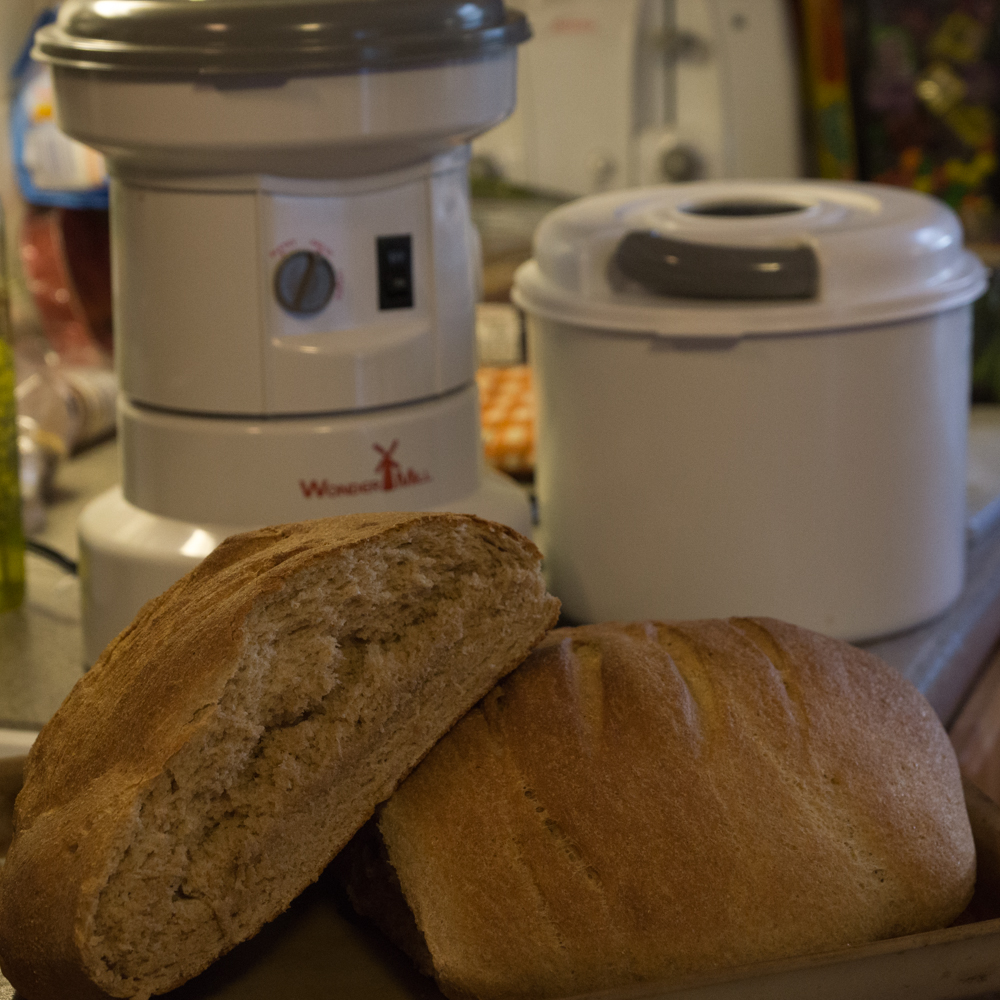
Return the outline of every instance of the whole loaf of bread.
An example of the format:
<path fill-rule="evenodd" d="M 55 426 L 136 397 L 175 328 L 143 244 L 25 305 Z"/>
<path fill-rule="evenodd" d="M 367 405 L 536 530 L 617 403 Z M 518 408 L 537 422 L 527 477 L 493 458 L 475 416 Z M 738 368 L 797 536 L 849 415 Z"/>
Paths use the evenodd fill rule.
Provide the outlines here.
<path fill-rule="evenodd" d="M 282 911 L 307 886 L 445 731 L 528 653 L 558 616 L 558 602 L 545 593 L 538 552 L 530 542 L 503 526 L 459 515 L 375 514 L 281 526 L 233 537 L 163 595 L 149 603 L 77 686 L 39 736 L 28 759 L 23 790 L 16 801 L 14 840 L 0 876 L 0 968 L 28 1000 L 81 1000 L 106 996 L 146 998 L 177 986 Z"/>
<path fill-rule="evenodd" d="M 686 974 L 835 949 L 948 924 L 967 906 L 975 881 L 975 854 L 956 761 L 945 732 L 923 697 L 881 660 L 856 648 L 771 619 L 669 623 L 609 624 L 557 630 L 441 740 L 337 861 L 356 908 L 374 918 L 436 978 L 447 996 L 493 1000 L 571 996 L 640 980 L 673 980 Z"/>

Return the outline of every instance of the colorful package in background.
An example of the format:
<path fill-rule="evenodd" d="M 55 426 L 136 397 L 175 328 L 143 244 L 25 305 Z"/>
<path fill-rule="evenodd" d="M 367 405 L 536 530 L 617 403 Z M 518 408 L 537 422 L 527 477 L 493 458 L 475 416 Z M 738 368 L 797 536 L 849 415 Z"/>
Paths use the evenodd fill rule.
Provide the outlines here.
<path fill-rule="evenodd" d="M 488 462 L 496 468 L 522 481 L 529 481 L 533 478 L 535 461 L 535 406 L 531 370 L 528 365 L 521 364 L 507 367 L 479 367 L 476 376 L 480 397 L 482 436 L 485 455 Z"/>
<path fill-rule="evenodd" d="M 858 171 L 853 114 L 844 31 L 844 18 L 841 0 L 798 0 L 796 7 L 802 57 L 802 76 L 807 125 L 807 154 L 809 173 L 822 178 L 852 180 L 857 178 Z"/>
<path fill-rule="evenodd" d="M 969 242 L 992 241 L 998 239 L 997 105 L 1000 94 L 1000 38 L 997 0 L 843 0 L 847 43 L 851 59 L 860 177 L 865 180 L 909 187 L 941 198 L 960 214 Z"/>
<path fill-rule="evenodd" d="M 83 367 L 110 368 L 113 348 L 110 236 L 107 210 L 28 207 L 18 236 L 22 270 L 47 342 L 65 364 Z"/>
<path fill-rule="evenodd" d="M 52 8 L 40 14 L 28 35 L 12 74 L 14 95 L 10 111 L 10 134 L 12 154 L 19 187 L 25 201 L 32 205 L 79 209 L 108 209 L 108 177 L 103 157 L 97 152 L 67 136 L 57 127 L 54 114 L 54 98 L 50 66 L 33 61 L 30 54 L 35 30 L 55 20 L 56 10 Z"/>
<path fill-rule="evenodd" d="M 46 341 L 64 365 L 110 369 L 113 348 L 108 207 L 108 177 L 103 156 L 64 134 L 56 124 L 51 68 L 30 58 L 35 30 L 56 19 L 55 7 L 40 14 L 25 40 L 13 73 L 13 96 L 10 111 L 10 131 L 12 158 L 25 211 L 17 236 L 24 279 Z"/>

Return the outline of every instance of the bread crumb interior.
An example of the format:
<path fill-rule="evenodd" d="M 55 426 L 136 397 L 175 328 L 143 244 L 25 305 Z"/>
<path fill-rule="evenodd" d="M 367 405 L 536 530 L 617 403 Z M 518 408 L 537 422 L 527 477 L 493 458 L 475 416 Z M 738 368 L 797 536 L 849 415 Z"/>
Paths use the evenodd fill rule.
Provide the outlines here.
<path fill-rule="evenodd" d="M 382 543 L 337 553 L 335 573 L 329 563 L 312 566 L 279 592 L 260 600 L 243 626 L 241 658 L 218 704 L 206 704 L 191 718 L 197 735 L 172 757 L 138 805 L 132 840 L 98 898 L 85 951 L 98 985 L 113 995 L 150 995 L 190 977 L 286 907 L 290 898 L 309 883 L 438 737 L 495 682 L 496 665 L 515 653 L 527 620 L 538 616 L 545 589 L 533 564 L 497 547 L 506 541 L 467 526 L 444 538 L 417 525 Z"/>

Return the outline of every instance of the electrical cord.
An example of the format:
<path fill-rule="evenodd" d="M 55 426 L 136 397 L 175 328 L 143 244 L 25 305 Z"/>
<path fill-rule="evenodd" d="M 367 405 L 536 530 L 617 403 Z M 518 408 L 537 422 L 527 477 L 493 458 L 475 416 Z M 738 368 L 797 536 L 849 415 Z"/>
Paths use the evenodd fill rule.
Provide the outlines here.
<path fill-rule="evenodd" d="M 56 564 L 71 574 L 78 575 L 78 563 L 59 551 L 43 543 L 29 539 L 25 539 L 25 549 Z"/>

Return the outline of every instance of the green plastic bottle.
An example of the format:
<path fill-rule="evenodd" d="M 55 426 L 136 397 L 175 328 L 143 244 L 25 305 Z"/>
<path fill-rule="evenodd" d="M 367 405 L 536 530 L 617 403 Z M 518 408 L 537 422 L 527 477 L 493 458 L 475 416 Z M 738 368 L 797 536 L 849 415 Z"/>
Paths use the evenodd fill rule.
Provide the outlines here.
<path fill-rule="evenodd" d="M 17 435 L 17 411 L 15 395 L 15 372 L 13 352 L 11 346 L 7 275 L 5 264 L 3 227 L 0 219 L 0 613 L 18 608 L 23 601 L 25 585 L 25 550 L 21 516 Z"/>

